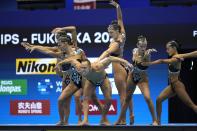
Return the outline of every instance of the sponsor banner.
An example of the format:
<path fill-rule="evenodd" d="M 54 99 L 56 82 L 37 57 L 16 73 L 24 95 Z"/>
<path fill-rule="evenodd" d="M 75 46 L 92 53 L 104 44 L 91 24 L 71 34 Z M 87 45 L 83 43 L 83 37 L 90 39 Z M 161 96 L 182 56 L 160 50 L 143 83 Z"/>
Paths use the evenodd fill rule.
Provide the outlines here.
<path fill-rule="evenodd" d="M 54 81 L 53 79 L 49 78 L 44 78 L 46 79 L 41 79 L 41 80 L 36 82 L 37 84 L 37 90 L 40 94 L 41 95 L 48 95 L 52 93 L 53 92 L 59 93 L 58 94 L 62 92 L 62 81 L 60 80 L 56 80 Z"/>
<path fill-rule="evenodd" d="M 98 106 L 93 103 L 93 101 L 89 101 L 89 115 L 101 115 L 101 111 L 100 113 Z M 111 100 L 111 104 L 109 110 L 107 114 L 110 115 L 116 115 L 117 113 L 117 100 Z M 105 100 L 100 100 L 100 101 L 103 105 L 105 102 Z M 76 114 L 78 114 L 77 111 L 76 109 Z"/>
<path fill-rule="evenodd" d="M 77 10 L 85 10 L 92 9 L 96 9 L 96 0 L 74 0 L 74 4 L 72 5 L 74 5 L 74 9 Z"/>
<path fill-rule="evenodd" d="M 55 64 L 56 66 L 57 59 L 53 58 L 17 58 L 16 61 L 16 74 L 19 75 L 37 75 L 37 74 L 41 75 L 41 74 L 45 75 L 52 74 L 56 74 L 56 72 L 54 70 Z"/>
<path fill-rule="evenodd" d="M 50 115 L 50 101 L 48 100 L 11 100 L 10 103 L 10 114 L 13 115 Z"/>
<path fill-rule="evenodd" d="M 27 93 L 27 80 L 23 79 L 17 79 L 15 80 L 0 80 L 0 95 L 26 95 Z"/>
<path fill-rule="evenodd" d="M 53 82 L 52 84 L 51 79 L 47 78 L 45 79 L 40 80 L 37 84 L 37 89 L 40 93 L 41 95 L 45 95 L 50 94 L 52 90 L 54 87 Z"/>

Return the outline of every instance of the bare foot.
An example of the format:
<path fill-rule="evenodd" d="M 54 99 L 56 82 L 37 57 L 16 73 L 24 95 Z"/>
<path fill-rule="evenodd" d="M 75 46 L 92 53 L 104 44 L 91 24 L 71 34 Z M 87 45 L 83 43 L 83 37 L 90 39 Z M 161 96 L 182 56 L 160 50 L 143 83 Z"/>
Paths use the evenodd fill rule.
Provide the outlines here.
<path fill-rule="evenodd" d="M 55 124 L 58 126 L 63 126 L 68 125 L 68 123 L 63 121 L 59 121 L 59 122 Z"/>
<path fill-rule="evenodd" d="M 100 125 L 106 125 L 107 126 L 111 125 L 109 121 L 107 119 L 103 119 L 100 121 Z"/>
<path fill-rule="evenodd" d="M 126 120 L 125 119 L 121 121 L 121 125 L 126 125 Z"/>
<path fill-rule="evenodd" d="M 161 122 L 159 121 L 156 122 L 158 123 L 156 124 L 161 125 Z"/>
<path fill-rule="evenodd" d="M 130 115 L 130 125 L 133 125 L 134 123 L 134 115 Z"/>
<path fill-rule="evenodd" d="M 154 126 L 158 126 L 158 122 L 156 121 L 155 121 L 151 124 Z"/>
<path fill-rule="evenodd" d="M 89 122 L 87 121 L 83 121 L 77 125 L 82 126 L 88 126 L 89 124 Z"/>
<path fill-rule="evenodd" d="M 118 120 L 118 121 L 113 124 L 115 125 L 126 125 L 126 122 L 124 121 Z"/>
<path fill-rule="evenodd" d="M 118 121 L 113 124 L 115 125 L 121 125 L 121 123 L 122 122 Z"/>
<path fill-rule="evenodd" d="M 81 122 L 82 124 L 82 120 L 78 120 L 78 126 Z"/>

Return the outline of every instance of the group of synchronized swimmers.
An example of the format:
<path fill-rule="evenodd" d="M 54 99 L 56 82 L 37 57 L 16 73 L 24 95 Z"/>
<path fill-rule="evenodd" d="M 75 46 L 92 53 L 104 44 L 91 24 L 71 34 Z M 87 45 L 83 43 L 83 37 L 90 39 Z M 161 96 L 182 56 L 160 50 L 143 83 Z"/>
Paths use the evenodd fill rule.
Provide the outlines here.
<path fill-rule="evenodd" d="M 180 81 L 179 76 L 181 69 L 181 62 L 185 59 L 195 57 L 197 57 L 197 51 L 184 54 L 179 54 L 179 44 L 174 40 L 167 42 L 166 47 L 167 52 L 170 58 L 151 61 L 151 53 L 158 51 L 155 49 L 147 49 L 147 45 L 148 43 L 146 37 L 141 35 L 137 39 L 137 47 L 132 50 L 132 63 L 129 63 L 127 60 L 123 59 L 123 54 L 126 38 L 126 34 L 123 22 L 121 9 L 118 3 L 113 0 L 109 3 L 116 7 L 117 15 L 117 20 L 111 22 L 111 23 L 108 27 L 108 32 L 112 40 L 108 48 L 100 56 L 95 62 L 90 62 L 87 58 L 83 50 L 77 46 L 77 34 L 75 26 L 69 26 L 60 28 L 56 28 L 51 31 L 56 35 L 57 46 L 52 47 L 42 46 L 30 44 L 26 42 L 22 42 L 22 46 L 27 50 L 31 52 L 36 51 L 46 54 L 57 59 L 57 63 L 55 69 L 56 73 L 62 78 L 62 92 L 58 99 L 58 109 L 60 120 L 56 125 L 69 125 L 68 121 L 70 112 L 70 106 L 71 98 L 74 94 L 77 111 L 79 116 L 78 121 L 78 125 L 89 125 L 88 119 L 89 103 L 90 99 L 97 105 L 102 116 L 100 123 L 102 125 L 111 125 L 107 118 L 107 114 L 111 103 L 111 97 L 112 91 L 110 82 L 105 70 L 112 62 L 115 84 L 120 97 L 121 107 L 119 118 L 113 125 L 126 125 L 126 111 L 129 106 L 130 118 L 130 125 L 134 124 L 134 118 L 132 96 L 135 90 L 136 86 L 138 86 L 142 93 L 150 111 L 152 119 L 152 125 L 160 125 L 162 108 L 162 102 L 167 99 L 176 95 L 189 107 L 197 114 L 197 105 L 193 103 L 186 91 L 184 84 Z M 156 114 L 155 112 L 154 105 L 150 96 L 149 82 L 147 72 L 148 67 L 155 64 L 168 64 L 169 76 L 169 85 L 161 92 L 156 101 Z M 100 87 L 105 99 L 105 103 L 103 104 L 98 100 L 95 91 L 98 86 Z M 84 117 L 82 121 L 82 112 L 83 110 Z M 71 38 L 67 33 L 72 33 Z M 82 103 L 81 96 L 83 96 L 83 101 Z"/>

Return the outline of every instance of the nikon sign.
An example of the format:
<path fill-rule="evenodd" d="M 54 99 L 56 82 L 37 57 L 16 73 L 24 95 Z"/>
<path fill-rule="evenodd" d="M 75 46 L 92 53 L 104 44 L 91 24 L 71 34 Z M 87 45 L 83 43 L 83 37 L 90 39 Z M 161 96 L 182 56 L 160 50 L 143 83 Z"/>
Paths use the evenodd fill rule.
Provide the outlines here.
<path fill-rule="evenodd" d="M 56 74 L 56 71 L 55 73 L 54 68 L 56 64 L 57 60 L 53 58 L 37 58 L 39 59 L 33 58 L 28 59 L 24 58 L 26 59 L 16 59 L 16 74 L 19 75 L 41 75 Z"/>

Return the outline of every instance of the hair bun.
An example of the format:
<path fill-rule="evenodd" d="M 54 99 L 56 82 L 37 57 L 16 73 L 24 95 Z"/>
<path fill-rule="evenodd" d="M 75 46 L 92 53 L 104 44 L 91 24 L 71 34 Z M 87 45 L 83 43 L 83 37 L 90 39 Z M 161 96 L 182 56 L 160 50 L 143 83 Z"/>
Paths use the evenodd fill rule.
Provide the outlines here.
<path fill-rule="evenodd" d="M 116 30 L 120 32 L 121 30 L 121 26 L 119 25 L 117 20 L 113 20 L 109 26 L 109 28 Z"/>
<path fill-rule="evenodd" d="M 67 43 L 71 44 L 71 38 L 69 35 L 68 36 L 66 31 L 59 31 L 58 33 L 57 31 L 56 39 L 58 39 L 62 42 L 69 42 Z"/>
<path fill-rule="evenodd" d="M 140 35 L 136 38 L 138 39 L 142 39 L 147 38 L 145 36 L 141 35 Z"/>
<path fill-rule="evenodd" d="M 180 42 L 176 39 L 172 40 L 176 43 L 178 49 L 182 48 L 181 47 L 181 46 Z"/>
<path fill-rule="evenodd" d="M 113 25 L 118 25 L 118 21 L 116 20 L 114 20 L 110 23 Z"/>
<path fill-rule="evenodd" d="M 65 31 L 60 31 L 56 33 L 61 36 L 66 36 L 67 34 L 67 32 Z"/>
<path fill-rule="evenodd" d="M 181 49 L 181 45 L 180 42 L 179 42 L 175 39 L 168 42 L 169 43 L 171 44 L 171 46 L 176 47 L 178 51 Z"/>
<path fill-rule="evenodd" d="M 137 38 L 138 42 L 141 41 L 146 41 L 146 37 L 142 35 L 139 35 Z"/>

